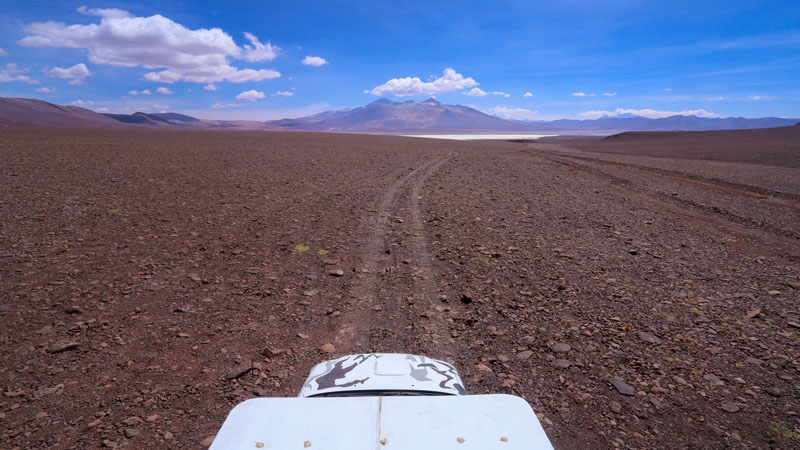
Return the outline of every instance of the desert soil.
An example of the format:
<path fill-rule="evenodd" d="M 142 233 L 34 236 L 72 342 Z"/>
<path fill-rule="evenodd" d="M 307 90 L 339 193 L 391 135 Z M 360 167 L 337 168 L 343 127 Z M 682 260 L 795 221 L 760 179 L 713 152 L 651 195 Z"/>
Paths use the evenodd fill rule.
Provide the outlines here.
<path fill-rule="evenodd" d="M 646 153 L 593 151 L 591 143 L 453 142 L 412 138 L 305 133 L 108 131 L 5 128 L 0 135 L 0 448 L 197 448 L 206 447 L 234 404 L 255 396 L 295 396 L 312 364 L 344 354 L 366 352 L 416 352 L 455 363 L 470 393 L 508 393 L 522 396 L 532 405 L 556 448 L 798 448 L 800 444 L 800 348 L 800 168 L 752 163 L 753 157 L 669 158 L 669 145 Z"/>

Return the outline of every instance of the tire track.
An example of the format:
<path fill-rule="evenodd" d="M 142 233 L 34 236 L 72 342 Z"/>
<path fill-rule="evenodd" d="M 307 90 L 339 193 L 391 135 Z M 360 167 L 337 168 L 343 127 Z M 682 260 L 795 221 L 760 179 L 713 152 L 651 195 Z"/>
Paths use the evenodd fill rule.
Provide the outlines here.
<path fill-rule="evenodd" d="M 413 240 L 420 241 L 423 246 L 416 250 L 420 260 L 428 262 L 423 265 L 423 281 L 426 277 L 432 283 L 433 279 L 429 254 L 425 257 L 427 245 L 422 232 L 422 215 L 419 209 L 418 197 L 424 183 L 431 174 L 453 154 L 448 154 L 430 159 L 393 183 L 383 191 L 376 205 L 371 218 L 366 221 L 365 232 L 367 237 L 360 256 L 361 266 L 358 270 L 357 279 L 352 288 L 353 303 L 343 315 L 335 340 L 337 351 L 342 354 L 356 352 L 375 351 L 371 347 L 372 334 L 386 332 L 389 325 L 396 329 L 403 324 L 397 322 L 399 312 L 396 304 L 401 300 L 396 292 L 386 289 L 388 280 L 382 279 L 397 266 L 397 255 L 392 256 L 387 246 L 387 237 L 391 232 L 392 223 L 391 218 L 402 209 L 398 205 L 404 194 L 411 196 L 412 224 L 414 215 L 418 217 L 419 226 L 412 225 L 423 238 Z M 393 316 L 395 322 L 379 327 L 376 307 L 380 307 L 381 316 Z M 385 298 L 395 302 L 382 302 Z M 424 291 L 433 289 L 427 286 Z"/>

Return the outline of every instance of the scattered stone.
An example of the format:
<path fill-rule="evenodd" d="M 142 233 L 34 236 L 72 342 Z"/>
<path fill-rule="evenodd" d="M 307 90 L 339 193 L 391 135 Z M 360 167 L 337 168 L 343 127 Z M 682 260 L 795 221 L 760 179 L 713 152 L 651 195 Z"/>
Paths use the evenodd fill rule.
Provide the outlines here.
<path fill-rule="evenodd" d="M 492 369 L 485 365 L 486 364 L 479 363 L 476 365 L 476 369 L 479 371 L 484 372 L 492 372 Z"/>
<path fill-rule="evenodd" d="M 520 352 L 516 354 L 516 359 L 521 360 L 526 360 L 530 358 L 532 356 L 533 352 L 530 350 L 526 350 Z"/>
<path fill-rule="evenodd" d="M 208 447 L 213 443 L 215 436 L 216 435 L 210 435 L 200 442 L 200 445 L 203 447 Z"/>
<path fill-rule="evenodd" d="M 78 306 L 74 306 L 74 305 L 65 308 L 64 312 L 71 315 L 76 314 L 82 314 L 83 310 Z"/>
<path fill-rule="evenodd" d="M 126 428 L 124 431 L 124 436 L 129 439 L 134 437 L 138 435 L 139 434 L 139 430 L 134 428 Z"/>
<path fill-rule="evenodd" d="M 761 310 L 760 308 L 756 308 L 752 310 L 748 312 L 747 312 L 746 316 L 749 320 L 750 319 L 754 318 L 760 315 L 762 311 Z"/>
<path fill-rule="evenodd" d="M 231 370 L 226 374 L 225 378 L 229 380 L 237 379 L 245 375 L 251 371 L 254 367 L 252 361 L 247 360 L 243 362 Z"/>
<path fill-rule="evenodd" d="M 774 397 L 781 397 L 782 395 L 782 391 L 780 388 L 776 387 L 769 387 L 764 389 L 765 392 L 770 395 Z"/>
<path fill-rule="evenodd" d="M 323 353 L 327 354 L 334 353 L 335 351 L 335 346 L 331 343 L 325 343 L 320 347 L 320 351 Z"/>
<path fill-rule="evenodd" d="M 72 341 L 63 341 L 54 344 L 47 348 L 47 352 L 54 354 L 76 349 L 80 345 L 76 342 Z"/>
<path fill-rule="evenodd" d="M 336 277 L 340 277 L 344 275 L 344 271 L 340 269 L 329 270 L 329 275 Z"/>
<path fill-rule="evenodd" d="M 673 376 L 673 380 L 677 382 L 678 384 L 683 385 L 687 385 L 688 383 L 684 378 L 676 375 L 677 376 Z"/>
<path fill-rule="evenodd" d="M 721 405 L 721 409 L 725 410 L 727 412 L 731 413 L 735 413 L 739 411 L 740 409 L 738 405 L 736 403 L 732 402 L 723 402 Z"/>
<path fill-rule="evenodd" d="M 308 339 L 309 337 L 309 336 L 303 333 L 297 333 L 297 336 L 302 339 Z"/>
<path fill-rule="evenodd" d="M 556 359 L 554 363 L 555 366 L 560 368 L 564 368 L 565 369 L 570 367 L 572 363 L 568 360 L 564 359 Z"/>
<path fill-rule="evenodd" d="M 612 385 L 618 390 L 620 394 L 631 396 L 635 395 L 635 391 L 633 387 L 628 384 L 620 378 L 614 378 L 612 381 Z"/>
<path fill-rule="evenodd" d="M 43 412 L 39 412 L 33 417 L 36 419 L 42 419 L 48 416 L 49 415 L 47 412 L 41 411 Z"/>
<path fill-rule="evenodd" d="M 647 332 L 641 331 L 643 332 L 639 332 L 639 338 L 644 342 L 650 343 L 653 344 L 659 344 L 662 342 L 660 338 L 649 332 Z"/>
<path fill-rule="evenodd" d="M 192 311 L 194 307 L 191 305 L 185 305 L 175 308 L 174 312 L 184 313 L 188 313 Z"/>
<path fill-rule="evenodd" d="M 318 290 L 314 289 L 310 289 L 303 292 L 303 295 L 307 297 L 312 297 L 317 295 L 318 294 Z"/>
<path fill-rule="evenodd" d="M 712 387 L 721 386 L 725 384 L 719 377 L 713 374 L 707 374 L 703 376 L 703 379 L 709 381 Z"/>
<path fill-rule="evenodd" d="M 613 401 L 611 402 L 610 403 L 610 409 L 615 413 L 620 413 L 622 410 L 622 406 L 620 403 Z"/>
<path fill-rule="evenodd" d="M 265 348 L 262 352 L 263 355 L 271 359 L 272 359 L 285 355 L 288 351 L 284 349 L 277 349 Z"/>
<path fill-rule="evenodd" d="M 652 405 L 656 408 L 660 408 L 662 404 L 657 398 L 653 397 L 652 396 L 649 400 Z"/>
<path fill-rule="evenodd" d="M 777 290 L 769 290 L 768 293 L 768 295 L 772 296 L 776 296 L 781 294 L 781 292 Z"/>
<path fill-rule="evenodd" d="M 468 304 L 472 303 L 473 299 L 472 294 L 468 292 L 464 292 L 461 296 L 460 301 L 464 304 Z"/>
<path fill-rule="evenodd" d="M 165 440 L 169 440 L 173 438 L 173 433 L 166 431 L 164 434 L 164 438 Z"/>
<path fill-rule="evenodd" d="M 572 347 L 568 344 L 564 343 L 556 343 L 552 348 L 554 352 L 561 353 L 566 353 L 570 351 Z"/>
<path fill-rule="evenodd" d="M 800 323 L 791 321 L 787 324 L 791 327 L 792 327 L 800 329 Z"/>
<path fill-rule="evenodd" d="M 510 361 L 509 360 L 508 356 L 500 354 L 501 355 L 497 355 L 496 359 L 502 363 L 506 362 Z"/>

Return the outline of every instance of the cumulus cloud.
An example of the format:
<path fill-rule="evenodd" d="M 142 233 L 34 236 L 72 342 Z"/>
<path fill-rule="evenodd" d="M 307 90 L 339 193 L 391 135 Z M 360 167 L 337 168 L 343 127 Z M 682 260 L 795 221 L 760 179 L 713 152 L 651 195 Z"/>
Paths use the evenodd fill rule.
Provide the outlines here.
<path fill-rule="evenodd" d="M 262 44 L 256 36 L 245 31 L 244 36 L 250 41 L 252 45 L 244 44 L 243 59 L 249 62 L 270 61 L 276 58 L 280 49 L 279 47 L 270 44 L 272 43 Z"/>
<path fill-rule="evenodd" d="M 230 103 L 215 103 L 211 105 L 211 108 L 216 109 L 220 109 L 236 107 L 242 106 L 240 104 Z"/>
<path fill-rule="evenodd" d="M 511 95 L 501 91 L 494 91 L 490 93 L 493 95 L 497 95 L 502 96 L 505 98 L 509 98 L 510 96 Z"/>
<path fill-rule="evenodd" d="M 90 62 L 97 64 L 125 67 L 140 67 L 159 70 L 145 74 L 144 78 L 149 81 L 164 83 L 183 81 L 209 83 L 227 80 L 234 82 L 259 81 L 279 77 L 280 73 L 273 70 L 240 69 L 229 64 L 229 58 L 237 58 L 252 61 L 261 61 L 275 58 L 278 48 L 269 44 L 261 44 L 253 34 L 245 34 L 252 45 L 238 46 L 230 35 L 218 28 L 192 30 L 163 16 L 135 17 L 123 10 L 82 8 L 79 12 L 100 17 L 100 23 L 68 25 L 60 22 L 39 22 L 26 25 L 23 29 L 28 34 L 19 41 L 20 45 L 34 47 L 76 48 L 85 50 Z"/>
<path fill-rule="evenodd" d="M 168 95 L 173 93 L 171 90 L 165 87 L 158 87 L 155 91 L 161 94 Z"/>
<path fill-rule="evenodd" d="M 542 118 L 537 110 L 535 111 L 523 108 L 512 108 L 504 106 L 497 106 L 489 110 L 491 113 L 501 118 L 513 120 L 541 120 Z"/>
<path fill-rule="evenodd" d="M 387 94 L 392 94 L 398 97 L 417 95 L 434 95 L 463 89 L 479 85 L 473 78 L 466 78 L 451 68 L 446 68 L 443 73 L 443 76 L 432 81 L 428 82 L 424 82 L 418 77 L 395 78 L 390 80 L 383 84 L 376 87 L 368 92 L 374 95 L 379 96 Z"/>
<path fill-rule="evenodd" d="M 612 96 L 616 96 L 618 94 L 616 93 L 611 93 L 605 92 L 607 93 L 603 93 L 602 95 L 610 97 Z"/>
<path fill-rule="evenodd" d="M 131 17 L 130 13 L 126 11 L 114 8 L 105 9 L 97 8 L 87 8 L 86 6 L 82 6 L 77 8 L 77 12 L 86 15 L 96 16 L 106 18 L 122 18 Z"/>
<path fill-rule="evenodd" d="M 130 92 L 129 90 L 127 94 L 133 96 L 137 96 L 139 93 L 135 90 L 131 90 Z"/>
<path fill-rule="evenodd" d="M 273 96 L 279 96 L 290 97 L 294 95 L 292 92 L 286 91 L 278 91 L 270 95 Z"/>
<path fill-rule="evenodd" d="M 307 56 L 302 60 L 302 64 L 310 66 L 313 66 L 318 67 L 329 63 L 328 61 L 321 57 L 313 56 Z"/>
<path fill-rule="evenodd" d="M 0 82 L 13 82 L 17 81 L 24 82 L 31 84 L 38 84 L 38 81 L 35 80 L 24 74 L 28 71 L 20 69 L 16 63 L 7 63 L 4 68 L 0 69 Z"/>
<path fill-rule="evenodd" d="M 473 97 L 483 97 L 488 95 L 488 93 L 484 91 L 477 87 L 475 87 L 470 90 L 471 91 L 463 92 L 464 96 L 465 95 Z"/>
<path fill-rule="evenodd" d="M 92 105 L 95 103 L 92 101 L 84 101 L 79 99 L 71 102 L 70 103 L 71 105 L 84 106 Z"/>
<path fill-rule="evenodd" d="M 522 96 L 525 97 L 532 97 L 534 96 L 531 92 L 527 92 Z"/>
<path fill-rule="evenodd" d="M 594 94 L 589 94 L 582 92 L 576 92 L 571 94 L 571 95 L 577 97 L 592 97 L 596 95 Z"/>
<path fill-rule="evenodd" d="M 218 87 L 212 83 L 203 86 L 203 90 L 214 91 L 218 90 Z"/>
<path fill-rule="evenodd" d="M 54 88 L 42 87 L 40 88 L 35 89 L 36 92 L 45 93 L 54 93 L 58 89 Z"/>
<path fill-rule="evenodd" d="M 750 99 L 753 100 L 759 100 L 763 97 L 759 96 L 751 96 Z"/>
<path fill-rule="evenodd" d="M 649 109 L 628 109 L 618 108 L 613 111 L 589 111 L 576 115 L 580 119 L 595 119 L 607 116 L 613 117 L 625 114 L 630 114 L 648 118 L 664 118 L 678 115 L 687 116 L 694 116 L 706 118 L 714 118 L 719 116 L 713 112 L 709 112 L 703 109 L 678 111 L 665 111 Z"/>
<path fill-rule="evenodd" d="M 7 51 L 2 48 L 0 48 L 0 56 L 7 56 L 10 54 Z"/>
<path fill-rule="evenodd" d="M 152 94 L 150 90 L 149 89 L 145 89 L 145 90 L 140 91 L 140 94 L 145 95 L 150 95 Z"/>
<path fill-rule="evenodd" d="M 250 90 L 241 93 L 236 96 L 237 99 L 240 99 L 254 101 L 258 99 L 266 98 L 264 92 L 254 90 Z"/>
<path fill-rule="evenodd" d="M 68 83 L 72 85 L 78 85 L 83 84 L 86 78 L 92 75 L 92 74 L 84 63 L 79 63 L 69 67 L 54 67 L 51 69 L 46 69 L 43 71 L 53 77 L 69 80 Z"/>

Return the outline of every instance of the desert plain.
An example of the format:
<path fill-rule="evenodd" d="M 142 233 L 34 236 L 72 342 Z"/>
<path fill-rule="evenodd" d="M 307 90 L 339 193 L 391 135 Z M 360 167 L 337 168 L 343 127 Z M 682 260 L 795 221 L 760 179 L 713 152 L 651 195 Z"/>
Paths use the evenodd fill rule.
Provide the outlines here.
<path fill-rule="evenodd" d="M 296 395 L 309 369 L 318 362 L 345 354 L 367 352 L 414 352 L 455 363 L 470 393 L 507 393 L 522 396 L 532 405 L 556 449 L 655 448 L 798 448 L 800 432 L 800 126 L 768 130 L 698 133 L 630 133 L 611 138 L 558 138 L 517 142 L 463 141 L 321 133 L 0 128 L 0 448 L 201 448 L 208 445 L 233 405 L 252 397 Z"/>

